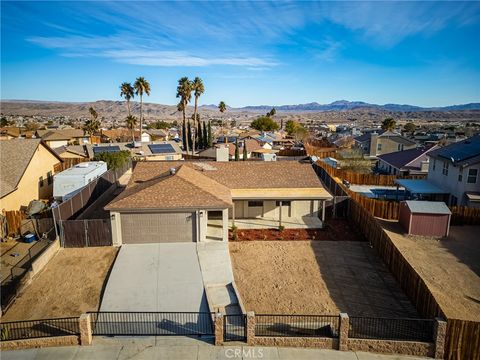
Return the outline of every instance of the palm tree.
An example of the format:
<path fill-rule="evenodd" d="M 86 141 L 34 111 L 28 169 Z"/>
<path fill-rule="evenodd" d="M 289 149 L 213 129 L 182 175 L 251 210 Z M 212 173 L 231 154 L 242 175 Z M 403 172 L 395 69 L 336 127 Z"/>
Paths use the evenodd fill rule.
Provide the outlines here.
<path fill-rule="evenodd" d="M 126 122 L 127 128 L 131 130 L 132 132 L 132 142 L 136 141 L 135 140 L 134 132 L 137 124 L 137 118 L 134 116 L 130 114 L 126 117 Z"/>
<path fill-rule="evenodd" d="M 180 98 L 180 102 L 177 107 L 179 111 L 182 111 L 183 117 L 183 127 L 186 128 L 186 112 L 187 106 L 191 99 L 192 89 L 192 84 L 188 78 L 189 77 L 183 77 L 178 80 L 177 93 L 175 97 Z M 188 135 L 187 133 L 187 140 L 184 145 L 187 155 L 189 151 L 189 146 Z"/>
<path fill-rule="evenodd" d="M 84 132 L 90 136 L 90 137 L 99 131 L 101 123 L 96 119 L 98 118 L 98 114 L 94 108 L 90 106 L 89 110 L 90 116 L 91 114 L 91 119 L 87 120 L 84 125 L 83 128 Z"/>
<path fill-rule="evenodd" d="M 195 77 L 195 78 L 192 83 L 192 88 L 194 92 L 195 103 L 194 104 L 193 129 L 194 127 L 194 129 L 198 128 L 195 125 L 196 121 L 200 121 L 197 117 L 198 105 L 198 98 L 203 94 L 205 90 L 203 82 L 200 77 Z M 195 137 L 197 136 L 196 131 L 194 135 L 193 133 L 193 143 L 194 145 L 192 150 L 192 154 L 193 156 L 196 141 Z"/>
<path fill-rule="evenodd" d="M 218 106 L 219 110 L 222 114 L 227 110 L 226 105 L 224 101 L 220 101 L 219 105 Z M 223 118 L 221 122 L 222 124 L 222 135 L 224 132 L 223 126 L 224 128 L 224 123 Z"/>
<path fill-rule="evenodd" d="M 144 77 L 138 77 L 135 82 L 134 85 L 135 90 L 135 94 L 140 96 L 140 141 L 143 127 L 143 94 L 150 95 L 150 85 L 147 80 L 146 81 Z"/>
<path fill-rule="evenodd" d="M 131 84 L 132 83 L 127 82 L 123 82 L 120 87 L 121 93 L 120 91 L 120 96 L 125 98 L 126 99 L 128 114 L 129 117 L 131 114 L 130 105 L 130 101 L 133 97 L 134 99 L 135 91 L 135 90 Z"/>

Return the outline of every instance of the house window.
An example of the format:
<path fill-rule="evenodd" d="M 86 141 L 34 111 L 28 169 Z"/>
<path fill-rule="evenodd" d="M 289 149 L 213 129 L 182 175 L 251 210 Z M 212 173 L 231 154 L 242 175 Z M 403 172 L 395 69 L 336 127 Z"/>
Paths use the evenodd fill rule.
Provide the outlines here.
<path fill-rule="evenodd" d="M 53 182 L 53 178 L 52 173 L 50 170 L 47 174 L 47 181 L 48 185 L 51 185 Z"/>
<path fill-rule="evenodd" d="M 44 186 L 44 181 L 43 176 L 40 176 L 39 179 L 39 186 L 42 187 Z"/>
<path fill-rule="evenodd" d="M 382 148 L 382 145 L 383 144 L 379 143 L 377 145 L 377 149 L 379 152 Z"/>
<path fill-rule="evenodd" d="M 478 169 L 469 169 L 467 181 L 467 183 L 476 183 L 478 171 Z"/>
<path fill-rule="evenodd" d="M 449 163 L 446 161 L 444 161 L 443 164 L 442 174 L 444 175 L 448 175 L 448 173 Z"/>
<path fill-rule="evenodd" d="M 248 207 L 263 207 L 263 202 L 261 201 L 248 201 Z"/>
<path fill-rule="evenodd" d="M 435 171 L 436 167 L 436 159 L 434 159 L 433 162 L 433 171 Z"/>
<path fill-rule="evenodd" d="M 291 201 L 282 201 L 282 206 L 291 206 Z M 276 205 L 277 207 L 280 206 L 280 201 L 276 201 Z"/>

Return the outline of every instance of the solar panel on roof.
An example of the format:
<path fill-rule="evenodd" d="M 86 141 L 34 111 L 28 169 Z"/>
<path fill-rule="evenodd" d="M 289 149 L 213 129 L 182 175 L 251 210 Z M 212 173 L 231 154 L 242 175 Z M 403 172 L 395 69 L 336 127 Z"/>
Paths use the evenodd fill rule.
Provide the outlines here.
<path fill-rule="evenodd" d="M 96 154 L 107 152 L 119 152 L 120 150 L 119 146 L 95 146 L 97 147 L 93 147 L 93 151 L 95 155 Z"/>
<path fill-rule="evenodd" d="M 175 153 L 175 151 L 172 145 L 170 144 L 150 144 L 152 145 L 148 145 L 152 154 L 172 153 Z"/>

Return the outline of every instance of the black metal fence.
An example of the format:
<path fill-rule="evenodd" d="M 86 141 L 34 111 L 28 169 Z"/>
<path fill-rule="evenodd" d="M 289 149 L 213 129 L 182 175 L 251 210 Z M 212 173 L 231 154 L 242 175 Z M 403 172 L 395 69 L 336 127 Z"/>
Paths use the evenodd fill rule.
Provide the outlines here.
<path fill-rule="evenodd" d="M 0 288 L 0 300 L 1 308 L 4 312 L 16 297 L 21 285 L 23 279 L 31 269 L 33 261 L 41 255 L 53 242 L 47 239 L 41 239 L 28 249 L 28 253 L 13 266 L 10 268 L 10 275 L 1 281 Z"/>
<path fill-rule="evenodd" d="M 25 321 L 6 322 L 0 323 L 0 327 L 1 341 L 15 340 L 37 338 L 62 336 L 73 335 L 79 335 L 80 332 L 79 327 L 79 321 L 78 317 L 69 317 L 65 318 L 60 318 Z"/>
<path fill-rule="evenodd" d="M 214 336 L 214 329 L 212 319 L 213 314 L 206 312 L 91 312 L 91 323 L 93 335 L 118 336 L 167 336 L 171 335 L 182 336 Z"/>
<path fill-rule="evenodd" d="M 226 314 L 223 318 L 224 341 L 245 341 L 247 337 L 246 330 L 247 329 L 246 324 L 246 314 Z"/>
<path fill-rule="evenodd" d="M 274 315 L 256 314 L 255 317 L 256 324 L 255 331 L 256 336 L 265 337 L 325 337 L 334 338 L 338 337 L 339 331 L 339 315 Z"/>
<path fill-rule="evenodd" d="M 431 319 L 388 318 L 356 317 L 350 317 L 349 338 L 366 339 L 395 340 L 429 342 L 433 342 L 434 336 L 434 332 L 435 320 Z"/>

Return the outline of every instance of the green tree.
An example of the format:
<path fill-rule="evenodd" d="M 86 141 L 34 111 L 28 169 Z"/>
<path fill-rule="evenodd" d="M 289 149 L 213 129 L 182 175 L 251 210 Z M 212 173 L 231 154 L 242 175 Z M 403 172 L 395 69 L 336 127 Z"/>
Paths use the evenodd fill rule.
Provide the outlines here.
<path fill-rule="evenodd" d="M 207 132 L 208 138 L 208 146 L 209 148 L 213 146 L 213 137 L 211 125 L 211 123 L 209 120 L 208 125 L 208 134 Z"/>
<path fill-rule="evenodd" d="M 135 91 L 135 90 L 131 84 L 132 83 L 127 82 L 123 82 L 120 87 L 121 93 L 120 91 L 120 96 L 124 98 L 125 98 L 127 106 L 128 116 L 131 116 L 130 101 L 133 97 L 134 99 Z"/>
<path fill-rule="evenodd" d="M 196 121 L 200 122 L 200 120 L 198 114 L 198 100 L 201 95 L 205 92 L 205 90 L 203 82 L 200 77 L 195 77 L 195 78 L 192 83 L 192 87 L 194 94 L 194 110 L 193 123 L 193 127 L 196 128 Z M 194 144 L 198 143 L 197 142 L 196 138 L 197 136 L 196 132 L 193 136 L 193 144 Z M 195 149 L 192 149 L 192 156 L 193 154 Z"/>
<path fill-rule="evenodd" d="M 139 124 L 140 128 L 140 140 L 141 138 L 141 134 L 143 130 L 143 96 L 144 94 L 148 96 L 150 95 L 151 90 L 149 82 L 143 77 L 138 77 L 135 82 L 134 85 L 135 90 L 135 94 L 140 96 L 140 120 Z"/>
<path fill-rule="evenodd" d="M 276 113 L 276 109 L 274 107 L 265 115 L 268 117 L 273 117 Z"/>
<path fill-rule="evenodd" d="M 262 116 L 253 121 L 250 126 L 254 129 L 261 131 L 269 131 L 278 130 L 279 127 L 278 124 L 269 117 L 265 116 Z"/>
<path fill-rule="evenodd" d="M 187 142 L 189 147 L 192 148 L 193 144 L 192 143 L 192 132 L 191 123 L 189 119 L 187 127 Z"/>
<path fill-rule="evenodd" d="M 189 101 L 190 103 L 192 92 L 192 84 L 188 77 L 183 77 L 178 80 L 177 91 L 176 98 L 180 98 L 180 102 L 178 106 L 179 111 L 182 111 L 183 117 L 183 125 L 186 129 L 186 111 Z M 186 137 L 188 141 L 184 144 L 186 153 L 190 152 L 189 151 L 189 138 L 188 133 Z"/>
<path fill-rule="evenodd" d="M 396 125 L 396 121 L 392 118 L 386 118 L 382 123 L 382 129 L 386 130 L 387 131 L 392 131 L 395 129 Z"/>
<path fill-rule="evenodd" d="M 246 161 L 248 157 L 248 153 L 247 148 L 246 140 L 244 140 L 243 145 L 243 159 L 241 160 Z"/>
<path fill-rule="evenodd" d="M 198 144 L 198 149 L 202 149 L 204 148 L 202 132 L 202 125 L 200 121 L 198 121 L 197 125 L 197 129 L 196 134 L 198 134 L 198 136 L 196 137 Z"/>
<path fill-rule="evenodd" d="M 208 134 L 205 121 L 203 123 L 203 140 L 204 148 L 208 148 L 209 144 L 208 146 Z"/>
<path fill-rule="evenodd" d="M 238 139 L 236 139 L 235 142 L 235 161 L 239 161 L 239 152 Z"/>
<path fill-rule="evenodd" d="M 89 111 L 91 118 L 85 122 L 83 127 L 84 133 L 89 135 L 90 136 L 91 136 L 98 132 L 100 128 L 100 121 L 98 121 L 98 114 L 96 110 L 92 107 L 91 108 L 90 106 Z"/>
<path fill-rule="evenodd" d="M 114 170 L 122 166 L 123 165 L 130 159 L 131 155 L 129 151 L 125 150 L 117 152 L 102 152 L 95 155 L 94 158 L 95 161 L 103 161 L 107 163 L 107 165 L 108 169 L 112 169 Z"/>
<path fill-rule="evenodd" d="M 170 128 L 170 124 L 168 122 L 161 120 L 160 120 L 148 125 L 147 128 L 154 129 L 164 129 L 162 130 L 168 129 Z"/>
<path fill-rule="evenodd" d="M 4 127 L 12 125 L 13 122 L 6 120 L 8 119 L 4 116 L 2 116 L 0 120 L 0 127 Z"/>
<path fill-rule="evenodd" d="M 408 133 L 414 133 L 414 132 L 416 129 L 416 125 L 412 122 L 407 122 L 404 126 L 404 131 Z"/>
<path fill-rule="evenodd" d="M 135 130 L 137 123 L 137 118 L 131 114 L 126 117 L 126 122 L 127 128 L 131 130 L 132 136 L 132 142 L 135 142 Z"/>
<path fill-rule="evenodd" d="M 227 107 L 224 101 L 220 101 L 219 105 L 218 106 L 219 111 L 223 114 L 227 109 Z"/>

